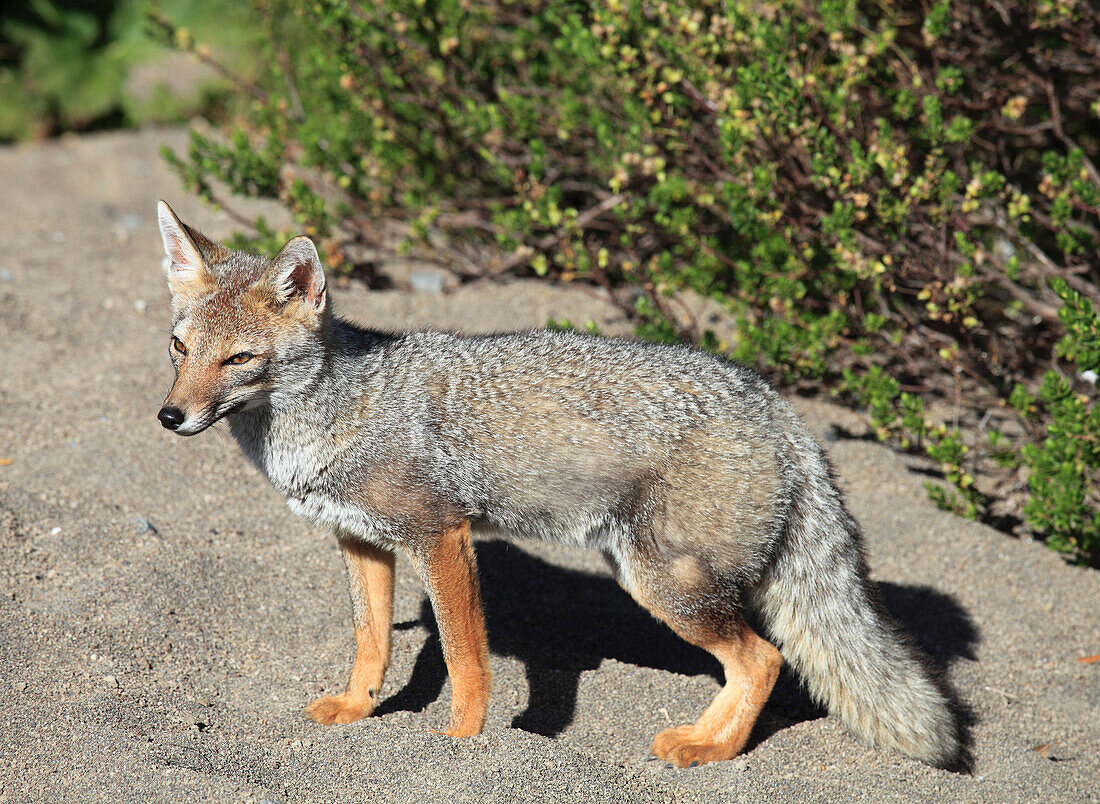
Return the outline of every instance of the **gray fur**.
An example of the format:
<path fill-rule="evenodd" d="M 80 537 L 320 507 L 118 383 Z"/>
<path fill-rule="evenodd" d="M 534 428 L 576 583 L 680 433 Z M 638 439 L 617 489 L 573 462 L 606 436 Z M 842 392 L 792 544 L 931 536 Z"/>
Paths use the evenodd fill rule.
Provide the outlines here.
<path fill-rule="evenodd" d="M 219 288 L 199 298 L 178 300 L 173 330 L 188 346 L 188 359 L 213 361 L 246 348 L 257 355 L 256 365 L 225 385 L 205 410 L 188 411 L 182 434 L 199 432 L 223 414 L 246 455 L 286 497 L 294 513 L 363 541 L 418 553 L 429 538 L 467 517 L 476 532 L 549 540 L 602 551 L 625 588 L 680 621 L 705 623 L 715 634 L 735 626 L 745 605 L 757 607 L 787 661 L 803 676 L 811 691 L 861 737 L 933 764 L 949 765 L 958 753 L 955 719 L 914 650 L 880 615 L 869 590 L 857 526 L 846 511 L 821 451 L 791 408 L 754 371 L 689 348 L 547 331 L 468 337 L 441 332 L 381 333 L 331 317 L 323 292 L 316 318 L 279 319 L 277 328 L 252 318 L 240 296 L 267 283 L 285 293 L 287 273 L 249 254 L 229 253 L 212 266 Z M 210 263 L 208 245 L 197 243 Z"/>

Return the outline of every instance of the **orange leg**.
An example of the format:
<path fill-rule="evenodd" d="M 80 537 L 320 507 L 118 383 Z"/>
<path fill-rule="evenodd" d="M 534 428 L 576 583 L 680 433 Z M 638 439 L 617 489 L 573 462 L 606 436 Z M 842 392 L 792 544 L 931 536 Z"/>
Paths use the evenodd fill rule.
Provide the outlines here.
<path fill-rule="evenodd" d="M 353 617 L 356 645 L 356 656 L 345 693 L 316 699 L 306 710 L 306 716 L 322 724 L 349 723 L 370 715 L 376 706 L 390 655 L 395 557 L 392 552 L 345 537 L 338 537 L 347 569 L 353 608 Z"/>
<path fill-rule="evenodd" d="M 474 555 L 470 537 L 469 522 L 464 520 L 460 525 L 447 530 L 424 549 L 413 554 L 412 559 L 429 593 L 439 628 L 444 657 L 452 684 L 451 722 L 445 734 L 457 737 L 473 736 L 481 732 L 487 713 L 490 683 L 487 636 Z"/>
<path fill-rule="evenodd" d="M 711 652 L 723 665 L 726 678 L 724 686 L 696 723 L 665 730 L 656 735 L 650 751 L 654 756 L 680 767 L 684 767 L 733 758 L 742 750 L 760 713 L 772 691 L 782 664 L 782 656 L 773 645 L 759 636 L 746 624 L 742 624 L 735 636 L 718 641 L 698 640 L 679 628 L 674 628 L 681 636 Z"/>

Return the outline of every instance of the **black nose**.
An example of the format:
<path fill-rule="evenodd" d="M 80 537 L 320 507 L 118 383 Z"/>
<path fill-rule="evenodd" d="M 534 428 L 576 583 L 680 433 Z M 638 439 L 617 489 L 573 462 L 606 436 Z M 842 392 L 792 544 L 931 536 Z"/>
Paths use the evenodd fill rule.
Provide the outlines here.
<path fill-rule="evenodd" d="M 165 428 L 175 431 L 183 423 L 185 416 L 181 410 L 175 407 L 170 407 L 166 406 L 161 409 L 158 414 L 158 418 Z"/>

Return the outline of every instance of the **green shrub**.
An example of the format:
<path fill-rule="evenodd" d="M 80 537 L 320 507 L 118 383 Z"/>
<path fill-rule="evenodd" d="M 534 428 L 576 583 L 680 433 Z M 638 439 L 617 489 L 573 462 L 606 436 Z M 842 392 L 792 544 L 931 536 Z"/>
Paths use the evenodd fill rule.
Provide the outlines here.
<path fill-rule="evenodd" d="M 1061 275 L 1082 298 L 1100 302 L 1096 287 L 1100 182 L 1096 169 L 1100 74 L 1088 69 L 1100 24 L 1085 3 L 1063 0 L 1037 4 L 810 2 L 570 0 L 388 0 L 372 3 L 322 0 L 292 5 L 307 36 L 292 55 L 275 35 L 263 94 L 242 129 L 222 139 L 195 135 L 189 157 L 169 156 L 189 187 L 216 201 L 214 179 L 238 193 L 281 198 L 338 269 L 349 270 L 347 244 L 372 242 L 373 220 L 406 220 L 410 249 L 430 250 L 465 276 L 517 273 L 636 290 L 615 295 L 647 338 L 687 340 L 722 349 L 796 388 L 830 385 L 870 406 L 879 435 L 931 454 L 954 490 L 934 492 L 944 505 L 983 518 L 1000 492 L 979 491 L 991 465 L 1014 472 L 1004 455 L 1028 441 L 1039 445 L 1063 409 L 1045 397 L 1019 434 L 990 445 L 978 426 L 987 410 L 1007 414 L 1013 387 L 1037 390 L 1062 328 L 1048 280 Z M 1025 516 L 1054 545 L 1095 560 L 1096 538 L 1074 530 L 1093 502 L 1087 492 L 1072 516 Z M 687 315 L 678 301 L 686 291 L 717 301 L 736 324 L 737 339 L 727 346 Z M 1026 453 L 1035 499 L 1072 493 L 1065 477 Z M 925 419 L 925 401 L 948 400 L 955 411 L 950 428 Z M 272 246 L 277 237 L 261 225 L 257 245 Z M 475 268 L 469 253 L 490 255 Z"/>
<path fill-rule="evenodd" d="M 157 83 L 156 66 L 168 52 L 145 33 L 142 12 L 145 0 L 6 0 L 0 22 L 0 141 L 50 135 L 65 130 L 81 130 L 180 120 L 209 106 L 223 91 L 212 78 L 196 79 L 188 91 L 168 90 L 161 75 L 161 86 L 134 87 L 134 69 L 140 67 L 148 68 L 151 82 Z M 164 0 L 164 8 L 179 25 L 188 26 L 220 51 L 236 52 L 240 61 L 252 36 L 250 15 L 232 0 Z"/>
<path fill-rule="evenodd" d="M 1032 495 L 1023 509 L 1030 524 L 1039 531 L 1048 535 L 1048 542 L 1057 549 L 1080 553 L 1095 560 L 1100 552 L 1100 515 L 1098 511 L 1098 470 L 1100 466 L 1100 409 L 1089 395 L 1074 392 L 1074 383 L 1055 371 L 1048 371 L 1040 387 L 1039 398 L 1047 414 L 1046 436 L 1042 441 L 1022 445 L 1022 458 L 1030 470 L 1028 482 Z M 1100 321 L 1089 300 L 1067 286 L 1063 279 L 1053 281 L 1055 291 L 1065 303 L 1059 314 L 1068 331 L 1058 346 L 1058 352 L 1082 372 L 1096 372 L 1100 367 Z"/>

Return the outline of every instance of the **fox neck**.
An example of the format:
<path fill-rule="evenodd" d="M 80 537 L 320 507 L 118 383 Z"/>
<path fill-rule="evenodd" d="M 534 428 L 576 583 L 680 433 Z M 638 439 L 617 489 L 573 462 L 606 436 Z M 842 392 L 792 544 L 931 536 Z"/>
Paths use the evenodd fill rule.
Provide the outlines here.
<path fill-rule="evenodd" d="M 314 399 L 332 398 L 329 386 L 334 382 L 322 369 L 295 377 L 291 383 L 272 390 L 268 399 L 262 403 L 228 416 L 230 431 L 248 458 L 270 477 L 270 460 L 283 446 L 282 442 L 293 442 L 300 447 L 323 438 L 326 431 L 325 412 L 330 406 L 313 403 Z"/>
<path fill-rule="evenodd" d="M 353 373 L 345 366 L 339 346 L 349 333 L 359 334 L 354 328 L 333 320 L 333 332 L 326 333 L 317 354 L 300 360 L 301 365 L 273 390 L 264 403 L 230 415 L 228 419 L 230 431 L 250 461 L 283 493 L 298 496 L 306 491 L 332 451 L 332 419 L 354 393 L 348 382 L 347 374 L 370 374 L 369 369 L 360 363 Z"/>

